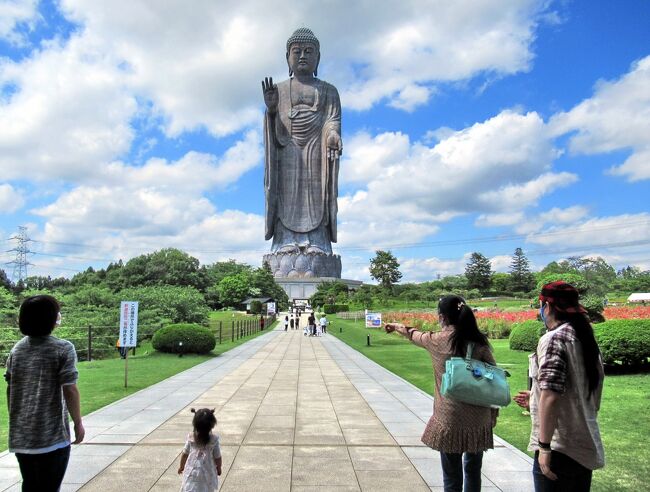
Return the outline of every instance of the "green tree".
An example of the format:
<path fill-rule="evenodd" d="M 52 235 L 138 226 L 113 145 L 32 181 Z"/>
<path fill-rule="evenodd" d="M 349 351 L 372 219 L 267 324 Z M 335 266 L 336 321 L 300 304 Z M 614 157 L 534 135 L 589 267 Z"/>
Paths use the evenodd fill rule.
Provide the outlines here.
<path fill-rule="evenodd" d="M 548 273 L 543 275 L 538 275 L 536 290 L 540 292 L 543 285 L 560 280 L 564 281 L 574 286 L 578 290 L 580 295 L 584 295 L 588 292 L 589 287 L 583 276 L 577 273 Z"/>
<path fill-rule="evenodd" d="M 209 310 L 204 297 L 196 288 L 185 286 L 147 286 L 145 287 L 123 289 L 118 294 L 119 300 L 138 301 L 142 310 L 170 321 L 174 323 L 207 323 Z"/>
<path fill-rule="evenodd" d="M 11 281 L 4 270 L 0 269 L 0 287 L 3 287 L 9 290 L 11 290 L 12 286 L 12 282 Z"/>
<path fill-rule="evenodd" d="M 375 257 L 370 260 L 370 274 L 372 278 L 380 282 L 381 286 L 390 291 L 393 283 L 398 283 L 402 277 L 402 274 L 399 270 L 399 263 L 394 255 L 389 251 L 376 250 Z"/>
<path fill-rule="evenodd" d="M 530 269 L 529 262 L 522 249 L 520 248 L 516 248 L 512 258 L 510 267 L 511 287 L 511 292 L 528 292 L 535 287 L 535 278 Z"/>
<path fill-rule="evenodd" d="M 467 278 L 468 288 L 471 289 L 477 289 L 482 292 L 490 288 L 492 271 L 489 259 L 480 253 L 475 252 L 471 254 L 470 259 L 465 268 L 465 277 Z"/>
<path fill-rule="evenodd" d="M 313 306 L 322 306 L 325 304 L 333 304 L 339 302 L 342 298 L 346 303 L 349 289 L 347 285 L 340 281 L 334 281 L 330 282 L 324 282 L 318 285 L 315 293 L 310 298 L 310 304 Z"/>
<path fill-rule="evenodd" d="M 241 272 L 241 273 L 224 277 L 218 284 L 217 289 L 219 295 L 219 299 L 222 305 L 232 307 L 236 307 L 249 296 L 250 290 L 250 279 L 248 273 Z"/>
<path fill-rule="evenodd" d="M 367 286 L 361 286 L 353 295 L 353 301 L 361 305 L 365 309 L 371 309 L 373 302 L 372 289 Z"/>
<path fill-rule="evenodd" d="M 178 249 L 166 248 L 156 252 L 136 257 L 128 261 L 120 273 L 125 286 L 177 285 L 182 286 L 191 286 L 201 290 L 205 289 L 205 279 L 199 270 L 199 260 Z"/>
<path fill-rule="evenodd" d="M 503 295 L 508 295 L 513 292 L 512 287 L 511 274 L 505 273 L 496 272 L 492 274 L 491 281 L 491 289 L 496 292 Z"/>
<path fill-rule="evenodd" d="M 252 273 L 250 282 L 252 289 L 257 289 L 260 297 L 272 297 L 278 304 L 280 309 L 286 309 L 288 306 L 288 296 L 284 289 L 276 282 L 268 263 L 264 262 L 262 267 L 255 269 Z"/>

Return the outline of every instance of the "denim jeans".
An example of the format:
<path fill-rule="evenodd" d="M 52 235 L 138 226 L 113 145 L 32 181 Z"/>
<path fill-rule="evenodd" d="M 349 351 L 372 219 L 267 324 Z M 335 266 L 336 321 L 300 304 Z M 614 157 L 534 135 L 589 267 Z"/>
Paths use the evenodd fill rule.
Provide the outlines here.
<path fill-rule="evenodd" d="M 38 454 L 28 454 L 16 453 L 16 457 L 18 461 L 23 480 L 22 489 L 23 492 L 57 492 L 59 489 L 66 471 L 70 454 L 70 445 L 48 453 Z"/>
<path fill-rule="evenodd" d="M 539 452 L 535 453 L 533 468 L 533 473 L 535 492 L 587 492 L 590 490 L 592 475 L 593 472 L 566 455 L 556 451 L 552 451 L 551 456 L 551 463 L 550 467 L 551 471 L 557 475 L 558 480 L 549 480 L 541 471 L 538 460 Z"/>
<path fill-rule="evenodd" d="M 442 465 L 444 490 L 446 492 L 479 492 L 481 489 L 481 482 L 482 452 L 476 453 L 448 453 L 440 452 Z"/>

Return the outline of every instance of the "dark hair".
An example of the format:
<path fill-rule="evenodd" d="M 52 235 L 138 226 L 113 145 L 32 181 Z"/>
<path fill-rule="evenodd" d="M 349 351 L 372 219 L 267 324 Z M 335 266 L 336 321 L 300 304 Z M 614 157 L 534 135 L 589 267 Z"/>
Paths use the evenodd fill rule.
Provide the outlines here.
<path fill-rule="evenodd" d="M 549 303 L 550 309 L 552 309 L 554 317 L 559 321 L 569 323 L 573 328 L 577 338 L 581 342 L 583 363 L 588 381 L 589 396 L 591 396 L 597 388 L 601 378 L 600 365 L 600 350 L 594 335 L 593 329 L 586 315 L 581 312 L 566 312 L 555 309 L 553 303 Z"/>
<path fill-rule="evenodd" d="M 60 309 L 59 303 L 53 296 L 47 295 L 35 295 L 27 298 L 21 303 L 19 314 L 19 326 L 20 330 L 24 335 L 33 336 L 45 336 L 50 335 L 55 326 Z"/>
<path fill-rule="evenodd" d="M 444 317 L 447 324 L 453 326 L 454 328 L 449 341 L 453 355 L 464 357 L 466 354 L 466 350 L 468 342 L 472 342 L 477 345 L 482 346 L 490 346 L 486 335 L 480 332 L 472 309 L 466 305 L 465 301 L 462 297 L 455 295 L 447 295 L 440 299 L 438 305 L 438 311 Z"/>
<path fill-rule="evenodd" d="M 202 445 L 207 445 L 210 439 L 210 431 L 216 426 L 217 422 L 215 415 L 214 416 L 215 409 L 201 408 L 203 409 L 196 410 L 192 407 L 191 412 L 195 414 L 193 418 L 194 436 L 197 444 Z"/>

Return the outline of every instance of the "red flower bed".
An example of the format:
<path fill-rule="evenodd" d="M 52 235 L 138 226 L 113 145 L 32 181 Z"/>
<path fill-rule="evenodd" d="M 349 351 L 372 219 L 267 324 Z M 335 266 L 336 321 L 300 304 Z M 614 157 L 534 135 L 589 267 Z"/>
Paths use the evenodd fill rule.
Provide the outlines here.
<path fill-rule="evenodd" d="M 605 319 L 650 319 L 650 306 L 638 305 L 640 306 L 609 306 L 605 308 L 604 313 Z"/>

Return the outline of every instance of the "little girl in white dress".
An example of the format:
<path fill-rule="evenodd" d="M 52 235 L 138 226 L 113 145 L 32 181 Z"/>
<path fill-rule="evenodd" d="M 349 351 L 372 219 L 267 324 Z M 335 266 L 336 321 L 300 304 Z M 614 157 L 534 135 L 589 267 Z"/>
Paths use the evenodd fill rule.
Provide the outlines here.
<path fill-rule="evenodd" d="M 214 492 L 218 487 L 218 476 L 221 475 L 222 461 L 218 435 L 213 435 L 212 430 L 217 424 L 213 409 L 202 408 L 196 411 L 192 407 L 191 412 L 195 414 L 193 420 L 194 433 L 188 435 L 182 455 L 178 473 L 183 474 L 181 492 Z"/>

